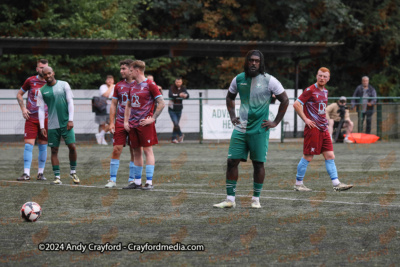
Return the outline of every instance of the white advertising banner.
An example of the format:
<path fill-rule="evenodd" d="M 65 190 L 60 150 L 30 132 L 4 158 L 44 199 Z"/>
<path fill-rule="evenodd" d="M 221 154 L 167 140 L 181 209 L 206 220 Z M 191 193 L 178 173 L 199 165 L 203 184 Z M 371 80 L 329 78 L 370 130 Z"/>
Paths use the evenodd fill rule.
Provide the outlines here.
<path fill-rule="evenodd" d="M 230 139 L 232 132 L 234 128 L 231 122 L 229 114 L 225 105 L 203 105 L 203 139 L 213 140 L 217 140 Z M 279 124 L 278 126 L 270 130 L 270 139 L 281 139 L 281 125 Z M 278 111 L 279 104 L 270 104 L 269 120 L 273 121 Z M 236 109 L 236 114 L 238 114 L 239 108 Z"/>

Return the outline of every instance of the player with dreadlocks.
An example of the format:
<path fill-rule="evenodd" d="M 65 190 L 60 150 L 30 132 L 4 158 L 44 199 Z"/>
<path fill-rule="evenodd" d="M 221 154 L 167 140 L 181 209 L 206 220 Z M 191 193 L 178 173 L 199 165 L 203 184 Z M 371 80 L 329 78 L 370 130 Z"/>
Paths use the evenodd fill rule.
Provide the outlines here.
<path fill-rule="evenodd" d="M 259 50 L 252 50 L 247 53 L 244 65 L 244 71 L 234 78 L 231 83 L 226 98 L 226 104 L 234 129 L 231 137 L 228 155 L 226 177 L 226 181 L 227 199 L 219 204 L 215 204 L 214 207 L 219 208 L 233 208 L 236 206 L 235 199 L 235 194 L 238 177 L 238 166 L 241 161 L 247 161 L 249 151 L 253 166 L 254 172 L 253 195 L 251 205 L 252 208 L 261 208 L 259 199 L 263 184 L 265 175 L 264 165 L 267 155 L 270 129 L 276 127 L 282 119 L 287 109 L 289 102 L 286 92 L 280 82 L 274 77 L 269 74 L 265 73 L 264 55 Z M 269 121 L 269 107 L 273 93 L 280 102 L 278 113 L 274 121 Z M 235 110 L 235 98 L 239 92 L 241 103 L 239 113 L 239 117 L 236 117 Z"/>

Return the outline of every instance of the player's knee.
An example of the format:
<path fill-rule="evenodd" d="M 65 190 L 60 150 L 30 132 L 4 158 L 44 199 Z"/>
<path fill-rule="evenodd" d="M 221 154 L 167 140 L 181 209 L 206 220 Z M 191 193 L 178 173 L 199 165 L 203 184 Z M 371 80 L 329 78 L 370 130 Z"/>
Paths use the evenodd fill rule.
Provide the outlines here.
<path fill-rule="evenodd" d="M 113 158 L 115 157 L 119 157 L 122 152 L 122 145 L 121 147 L 119 146 L 115 146 L 113 147 L 113 151 L 112 155 L 113 153 Z"/>
<path fill-rule="evenodd" d="M 69 144 L 68 147 L 70 151 L 75 151 L 76 149 L 75 143 L 71 143 L 73 144 Z"/>
<path fill-rule="evenodd" d="M 56 155 L 58 152 L 59 148 L 57 147 L 51 147 L 51 151 L 52 155 Z"/>
<path fill-rule="evenodd" d="M 334 153 L 329 153 L 325 155 L 325 159 L 328 160 L 334 160 L 335 158 L 335 157 Z"/>
<path fill-rule="evenodd" d="M 258 170 L 259 169 L 264 169 L 264 163 L 262 162 L 253 161 L 253 163 L 252 161 L 254 169 Z"/>
<path fill-rule="evenodd" d="M 240 162 L 240 159 L 228 159 L 227 161 L 227 165 L 228 169 L 233 168 L 238 166 Z"/>

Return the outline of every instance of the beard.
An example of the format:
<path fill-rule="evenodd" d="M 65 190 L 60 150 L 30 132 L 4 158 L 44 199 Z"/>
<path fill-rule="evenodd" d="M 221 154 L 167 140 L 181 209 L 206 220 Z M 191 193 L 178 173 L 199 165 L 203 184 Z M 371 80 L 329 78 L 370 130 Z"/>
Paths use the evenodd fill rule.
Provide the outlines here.
<path fill-rule="evenodd" d="M 248 75 L 251 77 L 256 77 L 259 73 L 259 69 L 251 70 L 250 68 L 248 71 Z"/>

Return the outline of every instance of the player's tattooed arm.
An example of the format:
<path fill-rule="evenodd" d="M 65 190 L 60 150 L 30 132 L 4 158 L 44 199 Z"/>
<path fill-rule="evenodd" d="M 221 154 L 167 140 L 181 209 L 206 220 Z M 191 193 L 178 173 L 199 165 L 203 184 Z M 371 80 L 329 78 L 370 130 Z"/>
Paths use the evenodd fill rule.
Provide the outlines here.
<path fill-rule="evenodd" d="M 157 103 L 157 107 L 153 115 L 153 117 L 150 117 L 150 116 L 145 119 L 140 120 L 139 125 L 144 126 L 148 125 L 155 122 L 157 118 L 158 118 L 162 111 L 165 106 L 165 104 L 164 100 L 162 96 L 161 96 L 157 98 L 156 99 Z"/>
<path fill-rule="evenodd" d="M 157 107 L 153 115 L 154 120 L 156 120 L 158 118 L 165 106 L 165 102 L 162 96 L 161 96 L 156 99 L 157 105 Z"/>
<path fill-rule="evenodd" d="M 17 100 L 22 112 L 23 116 L 25 119 L 29 119 L 29 117 L 30 111 L 26 109 L 25 104 L 24 106 L 23 94 L 25 93 L 24 91 L 20 89 L 17 94 Z"/>
<path fill-rule="evenodd" d="M 236 117 L 235 108 L 235 99 L 238 93 L 234 94 L 228 91 L 228 93 L 226 97 L 226 103 L 227 109 L 229 113 L 233 125 L 235 125 L 240 124 L 240 120 L 239 117 Z"/>

